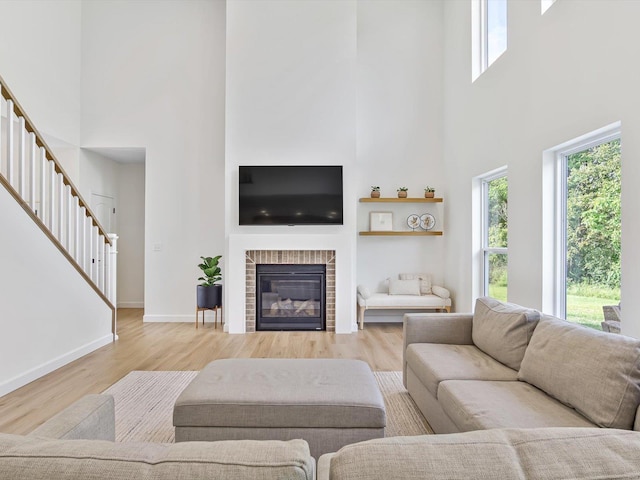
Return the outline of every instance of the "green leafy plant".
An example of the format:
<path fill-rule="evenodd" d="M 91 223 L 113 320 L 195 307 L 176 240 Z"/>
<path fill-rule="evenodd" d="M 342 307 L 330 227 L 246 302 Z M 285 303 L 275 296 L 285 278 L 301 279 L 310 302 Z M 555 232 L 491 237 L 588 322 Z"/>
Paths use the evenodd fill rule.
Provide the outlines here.
<path fill-rule="evenodd" d="M 424 191 L 427 192 L 435 192 L 435 188 L 428 186 L 426 187 L 425 187 Z"/>
<path fill-rule="evenodd" d="M 406 191 L 404 192 L 408 191 L 408 187 L 401 187 L 397 189 L 398 192 L 402 191 Z"/>
<path fill-rule="evenodd" d="M 380 191 L 380 187 L 378 186 L 372 186 L 371 189 L 373 191 Z"/>
<path fill-rule="evenodd" d="M 198 266 L 204 273 L 203 277 L 197 279 L 203 283 L 199 284 L 202 286 L 210 286 L 214 285 L 221 280 L 221 269 L 218 264 L 220 259 L 223 256 L 219 255 L 215 257 L 199 257 L 203 260 Z"/>

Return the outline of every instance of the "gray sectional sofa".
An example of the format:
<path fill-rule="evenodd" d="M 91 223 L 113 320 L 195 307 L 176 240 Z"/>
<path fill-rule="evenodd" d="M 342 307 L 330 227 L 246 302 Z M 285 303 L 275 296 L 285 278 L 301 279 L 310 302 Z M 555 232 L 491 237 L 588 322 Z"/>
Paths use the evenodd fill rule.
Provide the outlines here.
<path fill-rule="evenodd" d="M 27 436 L 0 434 L 0 479 L 23 480 L 80 480 L 91 479 L 128 480 L 174 480 L 178 479 L 201 480 L 209 479 L 242 480 L 274 479 L 313 480 L 315 476 L 315 463 L 304 440 L 279 441 L 251 441 L 185 442 L 174 444 L 132 443 L 115 443 L 115 422 L 113 397 L 106 395 L 90 395 L 83 398 L 50 420 Z"/>
<path fill-rule="evenodd" d="M 312 480 L 466 479 L 579 479 L 640 478 L 640 438 L 638 412 L 640 401 L 640 341 L 623 336 L 593 331 L 519 306 L 484 298 L 478 300 L 474 315 L 446 314 L 405 315 L 404 384 L 436 432 L 464 432 L 439 435 L 383 438 L 352 444 L 320 457 L 317 467 L 305 440 L 184 442 L 176 444 L 114 443 L 115 425 L 113 398 L 107 395 L 88 395 L 27 436 L 0 434 L 0 479 L 48 480 L 95 479 L 214 479 L 237 480 L 269 479 Z"/>
<path fill-rule="evenodd" d="M 436 433 L 449 433 L 498 428 L 570 427 L 599 427 L 640 430 L 640 418 L 637 413 L 640 402 L 640 340 L 593 330 L 522 307 L 485 297 L 477 300 L 474 314 L 407 314 L 404 319 L 404 382 L 410 394 Z"/>

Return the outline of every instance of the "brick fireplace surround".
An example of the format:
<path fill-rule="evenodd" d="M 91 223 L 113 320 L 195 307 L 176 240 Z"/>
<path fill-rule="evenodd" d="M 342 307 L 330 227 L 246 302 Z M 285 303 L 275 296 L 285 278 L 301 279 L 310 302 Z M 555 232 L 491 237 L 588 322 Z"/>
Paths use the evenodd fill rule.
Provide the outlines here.
<path fill-rule="evenodd" d="M 256 264 L 313 264 L 326 265 L 326 331 L 335 331 L 335 250 L 249 250 L 245 252 L 246 264 L 246 332 L 256 332 Z"/>

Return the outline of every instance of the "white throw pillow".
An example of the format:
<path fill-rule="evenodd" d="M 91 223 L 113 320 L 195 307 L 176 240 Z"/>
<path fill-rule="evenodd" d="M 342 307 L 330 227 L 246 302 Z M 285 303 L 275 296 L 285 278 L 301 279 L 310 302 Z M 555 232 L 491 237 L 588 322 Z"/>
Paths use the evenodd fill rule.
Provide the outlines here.
<path fill-rule="evenodd" d="M 424 273 L 401 273 L 398 277 L 402 280 L 418 280 L 420 283 L 420 294 L 424 295 L 433 293 L 432 292 L 431 275 Z"/>
<path fill-rule="evenodd" d="M 432 288 L 432 293 L 444 299 L 450 298 L 450 291 L 446 288 L 435 285 L 433 285 Z"/>
<path fill-rule="evenodd" d="M 400 280 L 390 279 L 389 284 L 389 295 L 420 295 L 420 283 L 418 279 L 412 280 Z"/>
<path fill-rule="evenodd" d="M 367 299 L 371 296 L 371 292 L 370 291 L 366 286 L 362 285 L 358 285 L 357 289 L 359 294 L 365 299 Z"/>

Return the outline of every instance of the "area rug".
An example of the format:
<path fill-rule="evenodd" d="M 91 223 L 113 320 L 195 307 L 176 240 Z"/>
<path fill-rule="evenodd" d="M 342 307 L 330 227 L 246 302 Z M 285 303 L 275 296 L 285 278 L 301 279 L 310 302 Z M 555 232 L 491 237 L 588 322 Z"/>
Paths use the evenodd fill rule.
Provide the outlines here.
<path fill-rule="evenodd" d="M 170 443 L 174 441 L 174 428 L 172 422 L 173 406 L 178 396 L 198 372 L 194 371 L 133 371 L 103 392 L 114 396 L 116 411 L 116 442 L 143 442 Z M 387 415 L 386 436 L 415 435 L 432 434 L 432 430 L 402 384 L 401 372 L 373 372 L 384 398 Z"/>

